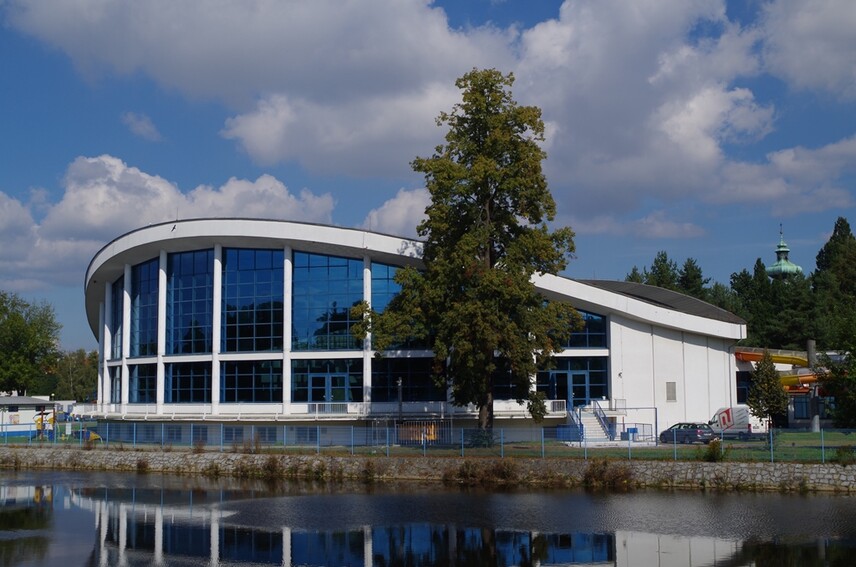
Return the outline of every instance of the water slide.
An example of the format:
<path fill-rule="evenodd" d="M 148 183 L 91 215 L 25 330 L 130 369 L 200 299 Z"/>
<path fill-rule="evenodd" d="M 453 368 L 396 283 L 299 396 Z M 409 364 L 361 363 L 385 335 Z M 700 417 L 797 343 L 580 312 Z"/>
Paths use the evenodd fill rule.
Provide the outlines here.
<path fill-rule="evenodd" d="M 772 359 L 774 363 L 789 364 L 796 366 L 808 367 L 808 363 L 807 356 L 803 353 L 792 351 L 769 351 Z M 763 349 L 754 349 L 750 350 L 741 350 L 735 351 L 735 356 L 737 360 L 752 362 L 757 362 L 761 360 L 763 356 Z"/>
<path fill-rule="evenodd" d="M 818 382 L 817 374 L 810 370 L 806 353 L 795 351 L 785 351 L 769 350 L 773 362 L 779 364 L 787 364 L 802 367 L 791 372 L 780 376 L 781 381 L 784 386 L 795 386 L 797 387 Z M 750 348 L 735 350 L 735 358 L 740 361 L 751 362 L 758 362 L 763 357 L 764 349 Z"/>

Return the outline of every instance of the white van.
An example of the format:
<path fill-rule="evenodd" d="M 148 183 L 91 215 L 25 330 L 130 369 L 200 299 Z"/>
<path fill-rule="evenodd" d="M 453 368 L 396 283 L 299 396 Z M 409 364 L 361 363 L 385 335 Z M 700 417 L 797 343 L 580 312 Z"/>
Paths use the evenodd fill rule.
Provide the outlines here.
<path fill-rule="evenodd" d="M 749 439 L 754 435 L 766 434 L 768 432 L 766 421 L 759 419 L 752 414 L 748 406 L 743 404 L 730 407 L 724 407 L 717 410 L 709 422 L 716 435 L 727 438 Z"/>

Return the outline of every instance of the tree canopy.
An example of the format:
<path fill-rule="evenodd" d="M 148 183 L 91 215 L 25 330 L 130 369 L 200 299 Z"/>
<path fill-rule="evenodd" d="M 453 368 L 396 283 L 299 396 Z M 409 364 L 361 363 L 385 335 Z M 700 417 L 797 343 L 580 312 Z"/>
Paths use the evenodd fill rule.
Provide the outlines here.
<path fill-rule="evenodd" d="M 29 303 L 16 294 L 0 291 L 0 360 L 0 391 L 9 392 L 16 391 L 22 395 L 29 390 L 45 376 L 53 371 L 59 355 L 58 346 L 59 325 L 52 307 L 46 303 Z"/>
<path fill-rule="evenodd" d="M 518 402 L 528 401 L 535 416 L 543 410 L 543 402 L 530 394 L 532 376 L 563 345 L 580 316 L 568 304 L 545 301 L 530 280 L 534 273 L 555 274 L 564 269 L 575 248 L 571 228 L 550 229 L 547 224 L 555 216 L 555 204 L 542 171 L 544 126 L 538 107 L 517 105 L 510 91 L 515 78 L 493 69 L 473 70 L 456 81 L 463 98 L 450 113 L 442 112 L 436 122 L 449 128 L 443 144 L 437 146 L 432 157 L 414 159 L 412 169 L 424 174 L 431 201 L 417 232 L 424 239 L 423 256 L 424 270 L 406 269 L 398 272 L 396 280 L 403 288 L 382 314 L 363 312 L 370 318 L 373 347 L 380 351 L 395 343 L 415 337 L 427 341 L 434 354 L 436 379 L 451 386 L 454 404 L 475 404 L 479 409 L 479 428 L 492 428 L 494 383 L 512 384 Z"/>
<path fill-rule="evenodd" d="M 765 350 L 753 373 L 752 384 L 749 390 L 746 402 L 751 412 L 755 417 L 769 421 L 775 416 L 787 415 L 788 405 L 788 395 L 782 384 L 769 351 Z"/>

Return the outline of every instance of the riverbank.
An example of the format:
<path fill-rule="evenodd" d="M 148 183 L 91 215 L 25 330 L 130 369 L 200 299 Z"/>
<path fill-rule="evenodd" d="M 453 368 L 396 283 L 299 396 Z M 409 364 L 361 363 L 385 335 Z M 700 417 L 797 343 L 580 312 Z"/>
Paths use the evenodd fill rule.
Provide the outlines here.
<path fill-rule="evenodd" d="M 413 480 L 480 485 L 547 486 L 553 487 L 596 486 L 618 489 L 655 488 L 773 491 L 856 493 L 856 466 L 843 466 L 839 464 L 767 463 L 620 460 L 557 458 L 391 457 L 379 455 L 299 455 L 279 453 L 247 453 L 180 451 L 148 451 L 121 449 L 103 449 L 87 450 L 71 447 L 25 447 L 3 446 L 0 450 L 0 469 L 24 470 L 118 471 L 220 477 L 277 479 L 304 478 L 335 481 L 354 480 L 365 482 L 403 481 Z"/>

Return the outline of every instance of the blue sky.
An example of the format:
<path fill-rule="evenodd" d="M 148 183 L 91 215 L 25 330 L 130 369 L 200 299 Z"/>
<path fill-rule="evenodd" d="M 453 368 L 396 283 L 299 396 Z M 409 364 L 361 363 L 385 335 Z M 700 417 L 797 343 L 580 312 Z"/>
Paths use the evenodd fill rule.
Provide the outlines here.
<path fill-rule="evenodd" d="M 0 12 L 0 288 L 53 304 L 62 325 L 63 348 L 93 348 L 96 342 L 84 320 L 82 283 L 87 263 L 101 246 L 127 231 L 153 222 L 203 216 L 265 217 L 321 222 L 411 236 L 427 202 L 422 179 L 408 168 L 413 157 L 429 155 L 444 133 L 433 120 L 459 100 L 453 80 L 474 67 L 492 67 L 515 74 L 514 96 L 520 103 L 541 106 L 547 129 L 545 172 L 558 205 L 557 223 L 575 229 L 577 252 L 565 275 L 580 278 L 622 279 L 635 266 L 648 266 L 660 249 L 679 263 L 694 257 L 707 276 L 723 283 L 759 258 L 772 264 L 781 222 L 793 261 L 809 272 L 838 215 L 856 223 L 856 11 L 851 0 L 760 1 L 676 0 L 513 0 L 427 1 L 377 0 L 124 2 L 81 0 L 53 3 L 4 0 Z"/>

